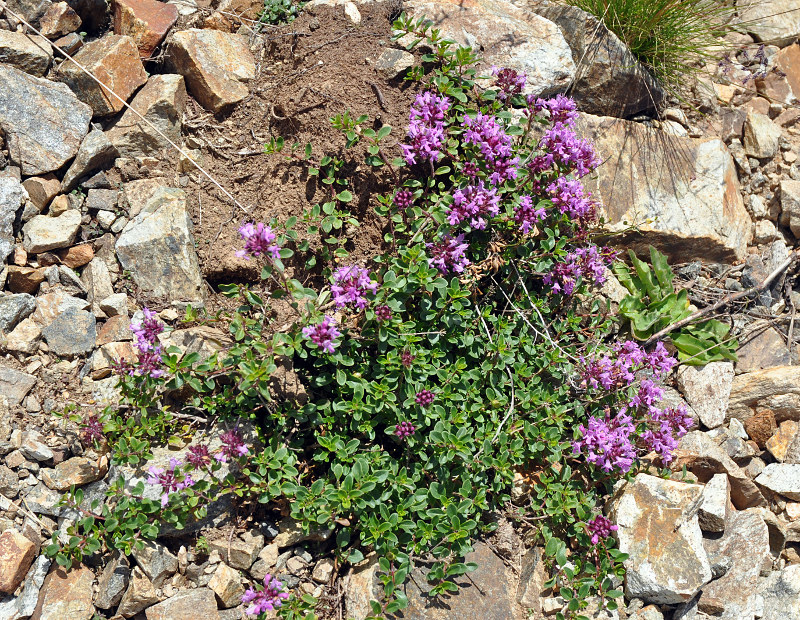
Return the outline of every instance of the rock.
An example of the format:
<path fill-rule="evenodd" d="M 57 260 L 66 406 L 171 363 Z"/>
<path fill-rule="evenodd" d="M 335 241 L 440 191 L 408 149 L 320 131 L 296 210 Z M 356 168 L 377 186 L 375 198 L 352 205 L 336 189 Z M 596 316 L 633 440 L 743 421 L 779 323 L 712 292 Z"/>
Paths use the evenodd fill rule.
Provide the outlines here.
<path fill-rule="evenodd" d="M 24 176 L 33 176 L 57 170 L 75 155 L 89 127 L 91 109 L 76 98 L 67 86 L 42 78 L 36 78 L 14 68 L 0 65 L 0 82 L 5 86 L 0 91 L 0 128 L 5 134 L 10 160 L 19 167 Z M 47 118 L 49 122 L 43 123 L 41 118 Z"/>
<path fill-rule="evenodd" d="M 545 96 L 565 91 L 574 78 L 576 70 L 572 52 L 561 30 L 551 21 L 503 0 L 477 0 L 467 5 L 456 0 L 412 0 L 404 4 L 405 11 L 414 19 L 424 16 L 435 24 L 445 38 L 453 40 L 459 45 L 473 47 L 481 50 L 484 70 L 492 65 L 502 66 L 525 72 L 527 76 L 526 94 Z"/>
<path fill-rule="evenodd" d="M 20 293 L 35 294 L 38 289 L 40 284 L 45 280 L 45 270 L 41 268 L 19 267 L 11 264 L 8 268 L 6 288 L 13 293 Z"/>
<path fill-rule="evenodd" d="M 0 536 L 0 592 L 9 594 L 14 592 L 23 580 L 36 555 L 36 547 L 32 542 L 14 529 L 7 529 Z"/>
<path fill-rule="evenodd" d="M 129 585 L 122 598 L 116 613 L 126 618 L 130 618 L 150 606 L 158 602 L 159 598 L 153 585 L 141 569 L 138 566 L 133 568 Z"/>
<path fill-rule="evenodd" d="M 705 433 L 698 431 L 692 431 L 682 438 L 675 453 L 675 460 L 670 464 L 673 471 L 681 471 L 684 466 L 697 477 L 700 482 L 707 483 L 714 474 L 724 473 L 728 475 L 731 487 L 731 501 L 736 508 L 741 510 L 751 507 L 767 505 L 758 487 L 732 459 Z"/>
<path fill-rule="evenodd" d="M 131 569 L 127 557 L 118 551 L 115 551 L 112 557 L 108 562 L 102 572 L 98 580 L 98 594 L 94 603 L 97 608 L 106 610 L 116 606 L 121 600 L 130 580 Z"/>
<path fill-rule="evenodd" d="M 72 209 L 72 203 L 69 196 L 65 195 L 58 195 L 51 203 L 48 213 L 48 217 L 57 217 L 69 210 Z"/>
<path fill-rule="evenodd" d="M 404 50 L 396 49 L 393 48 L 384 50 L 375 62 L 375 69 L 385 77 L 390 80 L 402 76 L 414 63 L 414 55 Z"/>
<path fill-rule="evenodd" d="M 701 368 L 690 366 L 684 366 L 679 370 L 677 379 L 679 388 L 683 393 L 688 403 L 697 413 L 702 423 L 708 428 L 712 429 L 724 424 L 728 400 L 734 375 L 733 363 L 727 362 L 712 362 Z"/>
<path fill-rule="evenodd" d="M 14 407 L 19 406 L 36 383 L 36 378 L 31 375 L 8 368 L 0 367 L 0 393 L 7 398 L 9 407 Z"/>
<path fill-rule="evenodd" d="M 245 83 L 255 78 L 255 60 L 247 44 L 247 39 L 243 36 L 212 30 L 202 30 L 192 29 L 178 32 L 173 35 L 168 55 L 169 63 L 173 71 L 185 77 L 187 89 L 205 108 L 215 113 L 226 111 L 243 100 L 250 93 Z"/>
<path fill-rule="evenodd" d="M 335 571 L 335 564 L 333 560 L 329 558 L 322 558 L 315 566 L 312 572 L 312 578 L 316 583 L 327 584 Z"/>
<path fill-rule="evenodd" d="M 625 590 L 628 597 L 658 604 L 676 604 L 688 601 L 712 578 L 710 565 L 704 549 L 697 516 L 692 509 L 701 500 L 703 486 L 680 483 L 640 473 L 624 490 L 612 509 L 613 520 L 618 526 L 617 534 L 620 550 L 630 556 L 625 562 L 626 576 Z"/>
<path fill-rule="evenodd" d="M 59 356 L 72 357 L 83 355 L 91 352 L 94 348 L 96 336 L 96 320 L 94 315 L 87 311 L 70 308 L 61 314 L 49 325 L 43 329 L 43 335 L 52 353 Z"/>
<path fill-rule="evenodd" d="M 17 473 L 13 471 L 5 465 L 0 465 L 0 494 L 9 499 L 15 498 L 19 490 L 19 479 Z"/>
<path fill-rule="evenodd" d="M 63 620 L 67 618 L 71 620 L 90 620 L 94 615 L 95 610 L 92 603 L 94 575 L 91 569 L 78 565 L 67 572 L 59 568 L 49 574 L 45 579 L 36 609 L 31 620 Z"/>
<path fill-rule="evenodd" d="M 800 421 L 800 366 L 780 366 L 736 376 L 732 384 L 727 416 L 736 418 L 744 422 L 757 413 L 768 410 L 772 412 L 774 418 L 778 423 L 788 419 Z M 748 434 L 753 435 L 745 422 Z"/>
<path fill-rule="evenodd" d="M 780 194 L 781 208 L 780 223 L 784 226 L 789 227 L 792 233 L 796 238 L 800 238 L 800 181 L 788 179 L 781 179 L 780 186 Z"/>
<path fill-rule="evenodd" d="M 40 21 L 40 30 L 43 35 L 50 39 L 55 39 L 77 31 L 82 24 L 81 18 L 67 2 L 57 2 L 49 7 L 43 16 Z"/>
<path fill-rule="evenodd" d="M 257 580 L 263 581 L 265 574 L 275 567 L 279 556 L 279 548 L 277 544 L 272 543 L 264 547 L 259 554 L 258 559 L 251 567 L 249 571 L 252 577 Z"/>
<path fill-rule="evenodd" d="M 498 556 L 485 543 L 479 542 L 474 545 L 475 550 L 466 556 L 466 562 L 477 562 L 478 568 L 473 572 L 454 579 L 462 587 L 457 596 L 449 597 L 446 605 L 438 605 L 428 594 L 432 586 L 426 580 L 422 570 L 418 568 L 413 570 L 405 587 L 405 592 L 409 601 L 408 607 L 402 611 L 402 617 L 408 620 L 449 620 L 453 618 L 492 620 L 504 620 L 516 617 L 515 588 L 510 585 L 516 583 L 516 577 Z M 369 579 L 370 571 L 368 566 L 365 572 L 366 582 L 361 587 L 365 590 L 361 595 L 361 599 L 375 598 L 368 588 L 375 582 Z M 345 593 L 346 607 L 348 618 L 355 615 L 351 609 Z M 354 585 L 351 577 L 350 589 Z M 363 614 L 354 617 L 363 618 Z"/>
<path fill-rule="evenodd" d="M 200 618 L 204 620 L 220 620 L 214 593 L 206 587 L 192 590 L 182 591 L 167 600 L 146 609 L 145 613 L 147 620 L 196 620 Z"/>
<path fill-rule="evenodd" d="M 51 489 L 64 492 L 69 490 L 71 486 L 80 487 L 100 479 L 105 473 L 93 459 L 82 457 L 74 457 L 56 465 L 54 469 L 43 469 L 40 475 L 43 482 Z"/>
<path fill-rule="evenodd" d="M 570 96 L 574 98 L 580 110 L 592 114 L 625 118 L 653 110 L 664 99 L 665 93 L 661 86 L 637 60 L 622 41 L 594 16 L 576 7 L 542 2 L 529 6 L 531 10 L 558 25 L 571 49 L 572 57 L 576 66 L 575 77 L 569 89 Z"/>
<path fill-rule="evenodd" d="M 147 84 L 137 93 L 130 106 L 156 127 L 174 143 L 180 145 L 182 122 L 186 105 L 186 90 L 183 76 L 174 74 L 152 76 Z M 107 133 L 121 157 L 141 157 L 161 154 L 166 149 L 170 148 L 166 140 L 130 110 L 126 111 Z"/>
<path fill-rule="evenodd" d="M 603 202 L 610 230 L 615 231 L 627 230 L 631 224 L 639 226 L 638 233 L 625 233 L 621 241 L 646 255 L 648 245 L 655 245 L 675 262 L 689 262 L 700 259 L 724 262 L 743 258 L 752 236 L 752 223 L 745 209 L 733 160 L 724 143 L 716 139 L 707 140 L 675 137 L 639 124 L 612 118 L 581 115 L 578 132 L 594 141 L 598 157 L 604 162 L 597 170 L 598 180 L 586 183 L 587 189 Z"/>
<path fill-rule="evenodd" d="M 165 297 L 171 301 L 191 301 L 202 299 L 202 281 L 192 233 L 192 224 L 186 209 L 186 195 L 181 189 L 159 188 L 147 202 L 142 211 L 126 225 L 116 243 L 116 254 L 123 268 L 131 273 L 136 285 L 148 294 Z"/>
<path fill-rule="evenodd" d="M 38 215 L 34 217 L 23 226 L 24 239 L 23 246 L 27 253 L 36 254 L 69 246 L 74 240 L 81 225 L 81 214 L 79 210 L 69 209 L 57 217 Z"/>
<path fill-rule="evenodd" d="M 71 269 L 76 269 L 89 263 L 94 257 L 94 252 L 90 244 L 84 244 L 71 247 L 66 250 L 59 253 L 60 259 L 63 265 Z"/>
<path fill-rule="evenodd" d="M 54 41 L 53 44 L 63 49 L 67 54 L 74 55 L 84 44 L 83 40 L 78 33 L 71 33 Z"/>
<path fill-rule="evenodd" d="M 227 609 L 241 604 L 245 589 L 242 584 L 240 574 L 222 561 L 218 566 L 214 574 L 208 583 L 208 587 L 215 593 L 221 602 L 223 607 Z"/>
<path fill-rule="evenodd" d="M 756 41 L 762 41 L 782 47 L 793 42 L 800 34 L 800 0 L 773 0 L 769 2 L 756 2 L 743 5 L 739 12 L 739 20 L 746 30 L 753 35 Z"/>
<path fill-rule="evenodd" d="M 740 345 L 736 352 L 737 354 L 736 370 L 738 374 L 791 364 L 791 355 L 783 337 L 775 328 L 762 324 L 755 324 L 740 336 Z"/>
<path fill-rule="evenodd" d="M 9 65 L 34 76 L 40 77 L 45 75 L 52 61 L 53 57 L 49 43 L 40 37 L 31 36 L 23 33 L 0 30 L 0 62 Z"/>
<path fill-rule="evenodd" d="M 80 99 L 91 107 L 95 116 L 107 116 L 118 113 L 124 107 L 122 102 L 94 81 L 81 70 L 76 63 L 80 63 L 105 83 L 109 88 L 126 102 L 135 91 L 147 81 L 147 76 L 141 63 L 135 43 L 129 36 L 108 35 L 100 39 L 87 43 L 75 55 L 75 62 L 66 59 L 56 70 L 56 78 L 67 84 Z"/>
<path fill-rule="evenodd" d="M 255 561 L 259 553 L 264 547 L 264 537 L 260 535 L 253 536 L 247 535 L 245 540 L 235 537 L 230 540 L 230 556 L 228 552 L 229 547 L 227 538 L 217 540 L 209 542 L 209 550 L 218 552 L 221 558 L 231 566 L 243 570 L 248 570 Z"/>
<path fill-rule="evenodd" d="M 54 458 L 54 453 L 43 440 L 41 434 L 36 431 L 27 431 L 22 433 L 22 441 L 19 449 L 27 459 L 38 462 L 49 461 Z"/>
<path fill-rule="evenodd" d="M 100 301 L 100 308 L 107 316 L 112 317 L 118 316 L 127 319 L 128 313 L 128 296 L 124 293 L 114 293 Z"/>
<path fill-rule="evenodd" d="M 92 378 L 97 379 L 106 377 L 110 375 L 114 366 L 124 360 L 132 362 L 138 360 L 138 350 L 134 348 L 133 344 L 129 342 L 108 342 L 99 347 L 94 353 L 91 360 Z"/>
<path fill-rule="evenodd" d="M 771 463 L 767 465 L 763 472 L 756 478 L 755 482 L 759 485 L 773 492 L 781 495 L 791 500 L 800 501 L 800 464 Z"/>
<path fill-rule="evenodd" d="M 16 610 L 20 619 L 30 617 L 35 611 L 39 596 L 39 594 L 52 563 L 46 556 L 40 555 L 35 561 L 28 573 L 24 583 L 22 593 L 16 600 Z"/>
<path fill-rule="evenodd" d="M 118 156 L 118 152 L 105 133 L 98 129 L 93 129 L 82 142 L 75 159 L 65 174 L 61 184 L 61 192 L 69 192 L 77 186 L 80 179 L 99 168 L 109 165 Z"/>
<path fill-rule="evenodd" d="M 32 356 L 38 349 L 40 339 L 41 341 L 42 328 L 31 319 L 27 318 L 20 322 L 12 332 L 8 334 L 5 346 L 7 351 L 27 354 Z"/>
<path fill-rule="evenodd" d="M 44 328 L 48 326 L 61 314 L 71 308 L 78 310 L 85 310 L 90 306 L 86 300 L 71 296 L 59 289 L 56 291 L 39 296 L 35 301 L 35 310 L 31 318 Z"/>
<path fill-rule="evenodd" d="M 723 620 L 741 620 L 752 616 L 756 602 L 754 598 L 762 565 L 769 556 L 769 538 L 767 528 L 757 509 L 731 513 L 724 535 L 720 539 L 704 541 L 709 558 L 722 557 L 730 559 L 732 565 L 724 575 L 705 586 L 699 603 L 702 609 L 704 599 L 717 599 L 724 604 L 724 609 L 719 616 Z"/>
<path fill-rule="evenodd" d="M 133 548 L 133 557 L 152 583 L 154 587 L 159 588 L 170 577 L 177 572 L 178 567 L 177 558 L 166 547 L 159 543 L 152 541 L 146 541 L 142 549 Z"/>
<path fill-rule="evenodd" d="M 744 124 L 744 137 L 743 142 L 746 155 L 760 159 L 765 159 L 774 157 L 779 151 L 779 143 L 781 135 L 781 131 L 780 127 L 773 123 L 767 115 L 749 112 Z"/>
<path fill-rule="evenodd" d="M 115 342 L 119 343 L 122 341 L 131 341 L 133 337 L 130 327 L 130 319 L 126 316 L 121 316 L 112 317 L 103 325 L 98 334 L 96 342 L 97 346 L 103 346 Z"/>
<path fill-rule="evenodd" d="M 105 262 L 101 259 L 96 257 L 86 266 L 81 276 L 81 280 L 88 291 L 87 298 L 91 305 L 91 312 L 97 316 L 103 317 L 105 313 L 101 310 L 100 302 L 105 299 L 114 294 L 114 290 L 110 274 Z"/>
<path fill-rule="evenodd" d="M 784 462 L 791 446 L 797 437 L 800 429 L 800 424 L 792 420 L 787 420 L 781 423 L 777 431 L 766 443 L 766 448 L 778 462 Z"/>
<path fill-rule="evenodd" d="M 304 532 L 299 522 L 288 517 L 279 522 L 279 534 L 273 539 L 272 544 L 277 545 L 280 549 L 292 546 L 305 541 L 323 542 L 329 539 L 333 530 L 325 528 L 312 529 L 307 533 Z"/>
<path fill-rule="evenodd" d="M 61 183 L 54 174 L 49 173 L 40 177 L 31 177 L 25 180 L 22 184 L 28 194 L 30 200 L 42 213 L 47 207 L 51 201 L 59 192 Z"/>
<path fill-rule="evenodd" d="M 63 494 L 52 490 L 48 488 L 42 483 L 38 483 L 28 491 L 26 495 L 24 492 L 26 506 L 32 511 L 37 514 L 42 514 L 56 518 L 62 515 L 65 510 L 59 503 Z"/>
<path fill-rule="evenodd" d="M 8 0 L 6 3 L 8 7 L 16 13 L 21 15 L 30 22 L 37 22 L 42 17 L 51 4 L 51 0 Z"/>
<path fill-rule="evenodd" d="M 154 0 L 114 0 L 113 25 L 115 34 L 130 36 L 134 41 L 142 58 L 149 58 L 157 46 L 163 41 L 171 27 L 176 23 L 178 16 L 178 10 L 175 6 Z"/>
<path fill-rule="evenodd" d="M 528 551 L 522 559 L 520 575 L 516 598 L 518 603 L 525 608 L 531 610 L 535 614 L 541 614 L 541 596 L 544 589 L 544 583 L 549 579 L 540 548 L 533 548 Z"/>
<path fill-rule="evenodd" d="M 0 177 L 0 266 L 4 263 L 6 259 L 14 250 L 14 231 L 13 227 L 17 212 L 25 202 L 27 195 L 25 188 L 17 179 L 9 177 Z"/>
<path fill-rule="evenodd" d="M 772 572 L 762 584 L 759 590 L 764 599 L 764 603 L 762 620 L 800 620 L 800 564 L 785 566 L 784 570 Z"/>
<path fill-rule="evenodd" d="M 703 500 L 698 513 L 699 524 L 702 530 L 708 532 L 723 532 L 730 505 L 730 485 L 726 474 L 715 474 L 703 489 Z"/>

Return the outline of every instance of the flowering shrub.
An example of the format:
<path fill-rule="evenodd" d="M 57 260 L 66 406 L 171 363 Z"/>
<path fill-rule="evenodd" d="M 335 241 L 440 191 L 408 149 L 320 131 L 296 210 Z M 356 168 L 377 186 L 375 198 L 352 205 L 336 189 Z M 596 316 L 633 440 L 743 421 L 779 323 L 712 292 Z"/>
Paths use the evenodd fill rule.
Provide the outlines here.
<path fill-rule="evenodd" d="M 228 318 L 234 345 L 205 361 L 156 344 L 161 327 L 148 310 L 136 328 L 139 363 L 121 365 L 122 406 L 105 410 L 98 418 L 115 463 L 136 466 L 153 458 L 153 447 L 179 435 L 185 416 L 224 424 L 212 437 L 193 435 L 183 459 L 149 467 L 146 480 L 115 479 L 105 503 L 86 509 L 79 490 L 64 501 L 84 514 L 61 540 L 56 533 L 48 551 L 64 565 L 102 548 L 129 549 L 166 526 L 178 528 L 205 515 L 209 503 L 227 494 L 232 501 L 268 507 L 287 506 L 302 526 L 335 528 L 332 551 L 342 563 L 356 563 L 375 550 L 384 587 L 381 600 L 371 602 L 374 618 L 395 612 L 407 605 L 402 585 L 418 561 L 425 558 L 433 596 L 457 589 L 456 579 L 476 566 L 464 560 L 474 538 L 493 529 L 495 511 L 535 525 L 568 604 L 559 615 L 577 615 L 595 593 L 612 609 L 624 554 L 613 548 L 613 527 L 596 514 L 617 477 L 635 473 L 644 454 L 667 464 L 676 440 L 690 424 L 684 411 L 660 408 L 661 382 L 676 363 L 661 343 L 647 350 L 634 342 L 607 344 L 613 322 L 589 287 L 603 282 L 616 254 L 589 241 L 598 214 L 579 177 L 598 165 L 590 144 L 574 136 L 575 104 L 563 96 L 549 101 L 525 95 L 525 75 L 499 68 L 487 89 L 478 90 L 473 51 L 454 47 L 422 23 L 400 18 L 397 33 L 427 37 L 434 51 L 423 58 L 432 71 L 412 70 L 408 78 L 419 83 L 404 141 L 389 158 L 389 126 L 376 131 L 344 114 L 333 119 L 351 147 L 362 145 L 374 174 L 394 187 L 375 201 L 377 214 L 386 220 L 386 250 L 365 267 L 346 262 L 346 249 L 332 236 L 352 225 L 345 211 L 353 196 L 340 173 L 343 160 L 327 156 L 315 161 L 312 147 L 286 149 L 282 140 L 273 140 L 267 149 L 306 162 L 329 194 L 308 213 L 309 231 L 336 245 L 337 268 L 325 246 L 315 253 L 296 231 L 297 221 L 243 224 L 241 255 L 262 265 L 260 286 L 225 285 L 220 289 L 241 304 Z M 287 596 L 279 579 L 268 575 L 262 588 L 249 590 L 243 599 L 251 616 L 274 610 L 285 617 L 311 617 L 312 599 Z M 306 388 L 303 400 L 275 395 L 270 378 L 280 365 L 293 368 Z M 327 270 L 315 290 L 290 277 L 282 261 L 292 258 Z M 530 496 L 519 506 L 510 502 L 513 477 L 524 470 L 537 480 Z M 266 308 L 274 302 L 286 303 L 295 318 L 290 325 L 274 322 Z M 84 420 L 84 441 L 98 441 L 98 420 Z M 158 351 L 158 360 L 148 361 L 147 351 Z"/>

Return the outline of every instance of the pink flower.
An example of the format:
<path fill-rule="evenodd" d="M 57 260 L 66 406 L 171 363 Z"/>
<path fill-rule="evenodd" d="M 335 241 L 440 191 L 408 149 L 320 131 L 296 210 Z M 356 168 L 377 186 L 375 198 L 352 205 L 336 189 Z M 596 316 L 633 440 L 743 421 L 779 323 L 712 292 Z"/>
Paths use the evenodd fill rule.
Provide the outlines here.
<path fill-rule="evenodd" d="M 271 260 L 278 260 L 280 257 L 280 249 L 276 242 L 277 238 L 271 227 L 260 222 L 255 225 L 251 223 L 245 223 L 240 227 L 239 232 L 245 243 L 244 249 L 237 251 L 236 256 L 242 258 L 249 259 L 251 255 L 257 257 L 263 254 L 267 254 Z"/>

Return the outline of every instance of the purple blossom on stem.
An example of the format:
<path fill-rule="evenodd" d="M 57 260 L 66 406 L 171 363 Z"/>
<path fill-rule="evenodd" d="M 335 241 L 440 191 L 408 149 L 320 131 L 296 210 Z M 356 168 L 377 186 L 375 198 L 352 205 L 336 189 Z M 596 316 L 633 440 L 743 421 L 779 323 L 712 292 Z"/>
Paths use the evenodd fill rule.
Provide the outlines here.
<path fill-rule="evenodd" d="M 446 215 L 448 221 L 453 227 L 467 220 L 474 229 L 481 230 L 485 228 L 487 223 L 485 217 L 492 218 L 498 216 L 500 209 L 500 198 L 495 187 L 486 188 L 482 180 L 475 185 L 470 185 L 465 188 L 456 190 L 453 195 L 453 202 Z"/>
<path fill-rule="evenodd" d="M 327 353 L 333 354 L 337 344 L 333 341 L 342 333 L 337 329 L 335 319 L 327 315 L 320 323 L 303 328 L 302 332 L 305 337 L 309 339 L 318 347 Z"/>
<path fill-rule="evenodd" d="M 423 389 L 416 394 L 415 401 L 417 404 L 423 407 L 429 406 L 433 401 L 435 396 L 433 392 L 427 389 Z"/>
<path fill-rule="evenodd" d="M 242 603 L 250 606 L 245 609 L 247 614 L 255 616 L 275 610 L 281 607 L 283 601 L 289 598 L 289 593 L 283 591 L 283 584 L 267 572 L 264 578 L 264 585 L 263 589 L 257 590 L 253 588 L 249 588 L 242 597 Z"/>
<path fill-rule="evenodd" d="M 514 207 L 514 217 L 515 221 L 520 227 L 521 233 L 528 234 L 534 228 L 536 223 L 544 218 L 546 213 L 545 208 L 534 208 L 532 197 L 524 195 L 519 199 L 519 204 Z"/>
<path fill-rule="evenodd" d="M 145 307 L 142 312 L 144 318 L 134 320 L 129 324 L 134 336 L 134 345 L 137 350 L 138 361 L 136 365 L 129 363 L 123 358 L 115 366 L 115 370 L 120 374 L 132 375 L 137 374 L 142 376 L 147 375 L 153 378 L 163 377 L 165 373 L 161 366 L 163 361 L 161 345 L 158 340 L 158 335 L 164 330 L 164 326 L 157 318 L 156 313 Z"/>
<path fill-rule="evenodd" d="M 401 363 L 405 368 L 409 368 L 412 364 L 416 356 L 412 355 L 408 349 L 405 349 L 401 355 Z"/>
<path fill-rule="evenodd" d="M 404 438 L 413 435 L 415 431 L 415 426 L 408 422 L 404 421 L 397 424 L 395 428 L 395 435 L 401 438 Z"/>
<path fill-rule="evenodd" d="M 147 484 L 161 486 L 162 493 L 161 498 L 161 503 L 162 507 L 166 507 L 169 501 L 170 494 L 187 488 L 194 485 L 194 481 L 188 474 L 182 476 L 175 471 L 180 468 L 181 462 L 174 458 L 170 460 L 169 470 L 153 466 L 148 469 L 149 476 L 146 480 Z"/>
<path fill-rule="evenodd" d="M 578 117 L 576 102 L 571 98 L 560 94 L 555 97 L 547 100 L 528 95 L 527 100 L 529 111 L 538 114 L 543 111 L 547 111 L 551 125 L 573 125 Z"/>
<path fill-rule="evenodd" d="M 414 197 L 412 192 L 406 189 L 399 189 L 395 194 L 393 198 L 393 202 L 395 206 L 399 209 L 404 210 L 412 206 L 414 201 Z"/>
<path fill-rule="evenodd" d="M 588 530 L 591 535 L 591 544 L 596 545 L 602 540 L 609 538 L 613 532 L 618 530 L 618 526 L 610 522 L 612 521 L 601 515 L 599 515 L 587 523 Z"/>
<path fill-rule="evenodd" d="M 461 273 L 471 263 L 466 257 L 465 253 L 469 246 L 464 240 L 464 233 L 454 237 L 445 234 L 438 242 L 425 244 L 430 256 L 428 263 L 430 267 L 435 267 L 442 273 L 454 272 L 455 273 Z"/>
<path fill-rule="evenodd" d="M 186 458 L 187 462 L 195 469 L 201 469 L 207 466 L 211 463 L 211 455 L 208 446 L 204 444 L 197 444 L 189 446 Z"/>
<path fill-rule="evenodd" d="M 656 452 L 665 465 L 669 463 L 674 459 L 674 452 L 678 445 L 678 439 L 685 435 L 694 423 L 685 405 L 681 405 L 678 407 L 661 410 L 652 406 L 649 412 L 650 416 L 649 421 L 652 427 L 645 431 L 642 435 L 642 439 L 647 449 Z"/>
<path fill-rule="evenodd" d="M 417 163 L 417 157 L 422 161 L 436 162 L 439 158 L 446 139 L 444 128 L 444 116 L 450 106 L 449 98 L 443 96 L 439 96 L 432 92 L 427 91 L 417 95 L 415 100 L 411 107 L 409 118 L 408 137 L 411 144 L 405 145 L 399 145 L 406 161 L 410 165 Z"/>
<path fill-rule="evenodd" d="M 580 181 L 562 176 L 558 178 L 546 188 L 554 205 L 558 208 L 561 213 L 567 214 L 572 218 L 576 220 L 582 220 L 593 216 L 595 208 L 590 194 L 585 193 L 584 187 Z"/>
<path fill-rule="evenodd" d="M 334 284 L 330 287 L 337 309 L 352 303 L 359 310 L 365 309 L 369 303 L 365 296 L 367 292 L 376 294 L 378 284 L 370 279 L 370 272 L 366 269 L 354 265 L 339 267 L 333 274 Z"/>
<path fill-rule="evenodd" d="M 463 144 L 472 144 L 478 148 L 490 172 L 489 179 L 492 184 L 498 185 L 508 180 L 517 178 L 518 172 L 516 167 L 520 158 L 513 156 L 512 139 L 497 122 L 493 115 L 478 112 L 474 119 L 466 115 L 462 124 L 466 130 L 463 135 Z"/>
<path fill-rule="evenodd" d="M 249 450 L 237 428 L 233 428 L 219 435 L 222 445 L 219 452 L 215 458 L 220 462 L 225 463 L 230 459 L 237 459 L 249 454 Z"/>
<path fill-rule="evenodd" d="M 509 68 L 492 67 L 492 74 L 497 78 L 495 83 L 499 90 L 498 95 L 498 99 L 503 102 L 507 101 L 508 99 L 520 94 L 524 90 L 526 83 L 526 74 L 517 72 L 516 70 Z"/>
<path fill-rule="evenodd" d="M 81 424 L 81 439 L 83 440 L 84 444 L 91 445 L 96 441 L 100 441 L 105 437 L 104 433 L 103 424 L 96 412 L 86 416 L 85 416 Z"/>
<path fill-rule="evenodd" d="M 376 318 L 379 322 L 383 322 L 391 320 L 393 315 L 391 310 L 388 305 L 380 305 L 375 308 L 375 314 Z"/>
<path fill-rule="evenodd" d="M 573 443 L 573 454 L 581 454 L 585 452 L 587 461 L 607 472 L 617 469 L 624 473 L 630 470 L 636 457 L 636 452 L 634 446 L 631 442 L 631 436 L 635 430 L 632 418 L 628 415 L 620 413 L 614 419 L 607 413 L 604 419 L 593 417 L 589 418 L 587 427 L 582 424 L 578 428 L 581 438 Z"/>
<path fill-rule="evenodd" d="M 584 176 L 596 168 L 600 164 L 591 141 L 586 139 L 582 139 L 577 136 L 570 126 L 563 124 L 556 124 L 546 131 L 540 141 L 539 148 L 548 151 L 551 156 L 550 161 L 551 165 L 556 162 L 563 166 L 567 172 L 576 172 L 578 176 Z"/>
<path fill-rule="evenodd" d="M 245 242 L 245 247 L 235 253 L 237 257 L 248 259 L 252 256 L 258 257 L 262 254 L 266 254 L 272 260 L 278 260 L 280 257 L 280 249 L 276 242 L 277 238 L 271 227 L 260 222 L 256 224 L 250 223 L 243 224 L 239 229 L 240 235 Z"/>
<path fill-rule="evenodd" d="M 595 246 L 591 246 L 583 248 L 577 248 L 566 256 L 564 262 L 556 264 L 550 273 L 546 274 L 543 278 L 543 282 L 551 286 L 553 293 L 562 294 L 569 296 L 573 294 L 575 288 L 581 278 L 594 284 L 603 284 L 606 280 L 606 267 L 616 258 L 616 253 L 612 250 Z"/>

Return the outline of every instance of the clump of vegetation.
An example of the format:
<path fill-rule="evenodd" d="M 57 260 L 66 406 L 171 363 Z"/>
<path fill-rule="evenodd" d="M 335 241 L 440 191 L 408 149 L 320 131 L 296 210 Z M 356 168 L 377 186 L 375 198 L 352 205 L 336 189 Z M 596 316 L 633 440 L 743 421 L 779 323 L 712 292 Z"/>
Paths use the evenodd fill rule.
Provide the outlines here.
<path fill-rule="evenodd" d="M 728 24 L 735 13 L 735 8 L 717 0 L 566 0 L 570 4 L 576 6 L 597 17 L 626 44 L 633 54 L 659 81 L 664 87 L 674 93 L 682 93 L 687 85 L 686 77 L 697 73 L 709 61 L 715 62 L 720 42 L 719 37 L 729 29 Z"/>
<path fill-rule="evenodd" d="M 118 364 L 123 403 L 81 420 L 85 443 L 107 446 L 114 464 L 143 467 L 139 476 L 117 476 L 104 501 L 86 505 L 79 489 L 63 500 L 82 514 L 65 532 L 56 532 L 47 552 L 63 566 L 108 548 L 129 551 L 167 527 L 179 529 L 207 514 L 209 505 L 223 497 L 264 516 L 287 508 L 305 529 L 331 528 L 332 552 L 342 564 L 361 562 L 371 551 L 377 554 L 384 595 L 371 606 L 375 618 L 403 609 L 407 602 L 402 586 L 414 568 L 426 565 L 432 596 L 457 590 L 457 578 L 477 566 L 465 560 L 474 540 L 493 529 L 497 510 L 534 525 L 565 607 L 555 617 L 578 618 L 592 596 L 608 609 L 616 608 L 624 554 L 615 548 L 614 526 L 600 513 L 615 481 L 638 472 L 642 455 L 665 465 L 691 422 L 684 409 L 660 408 L 661 382 L 678 362 L 660 342 L 647 349 L 632 341 L 613 342 L 614 321 L 591 288 L 606 281 L 617 252 L 591 242 L 598 223 L 597 206 L 579 179 L 599 165 L 591 144 L 575 135 L 576 105 L 563 95 L 549 101 L 523 95 L 526 77 L 510 69 L 495 69 L 490 88 L 478 89 L 475 52 L 444 39 L 426 23 L 402 17 L 396 22 L 397 38 L 408 34 L 432 48 L 407 78 L 419 85 L 399 149 L 388 141 L 394 130 L 345 113 L 332 119 L 347 146 L 366 145 L 366 165 L 393 189 L 372 201 L 385 226 L 385 251 L 364 265 L 351 261 L 344 241 L 358 223 L 347 213 L 355 197 L 343 172 L 345 155 L 315 157 L 313 146 L 271 141 L 266 150 L 305 164 L 326 191 L 326 201 L 309 209 L 298 233 L 299 220 L 242 223 L 240 256 L 261 264 L 261 285 L 221 285 L 222 293 L 239 302 L 237 310 L 211 319 L 226 321 L 235 344 L 207 360 L 159 344 L 164 325 L 147 309 L 131 323 L 139 359 Z M 313 618 L 314 599 L 287 595 L 278 577 L 268 575 L 263 586 L 246 591 L 247 612 L 262 617 L 275 609 L 284 618 Z M 148 467 L 154 449 L 185 433 L 180 413 L 207 420 L 212 436 L 196 434 L 178 459 Z M 296 373 L 307 389 L 303 399 L 274 398 L 271 379 L 280 366 Z M 510 503 L 514 476 L 522 471 L 531 477 L 533 491 L 520 506 Z M 323 284 L 312 288 L 289 274 L 285 262 L 322 273 Z M 271 306 L 284 305 L 293 316 L 291 324 L 272 318 Z M 190 309 L 188 320 L 204 320 Z"/>
<path fill-rule="evenodd" d="M 290 23 L 297 17 L 307 2 L 295 0 L 265 0 L 263 10 L 259 17 L 259 22 L 272 25 L 278 25 Z"/>

